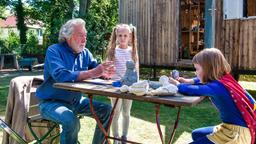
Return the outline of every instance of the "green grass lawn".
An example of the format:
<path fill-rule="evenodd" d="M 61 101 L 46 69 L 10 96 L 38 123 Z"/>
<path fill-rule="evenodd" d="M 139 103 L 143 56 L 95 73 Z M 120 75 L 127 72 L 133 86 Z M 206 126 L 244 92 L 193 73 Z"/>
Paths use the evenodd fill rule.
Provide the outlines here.
<path fill-rule="evenodd" d="M 141 102 L 133 101 L 130 126 L 128 137 L 129 140 L 150 144 L 150 143 L 155 144 L 161 143 L 158 135 L 157 130 L 155 123 L 155 105 L 150 103 L 145 103 Z M 219 123 L 218 113 L 209 100 L 205 99 L 199 104 L 195 106 L 191 107 L 184 107 L 181 112 L 179 125 L 174 139 L 177 143 L 187 143 L 180 140 L 191 139 L 190 134 L 193 129 L 206 126 L 215 125 Z M 4 116 L 10 80 L 16 76 L 29 75 L 38 75 L 42 74 L 42 71 L 38 71 L 30 72 L 25 71 L 19 72 L 15 71 L 11 71 L 6 72 L 0 71 L 0 117 Z M 168 141 L 170 133 L 171 127 L 170 127 L 174 122 L 177 110 L 173 108 L 162 106 L 160 112 L 161 127 L 164 133 L 165 140 Z M 95 121 L 91 118 L 86 117 L 81 120 L 81 129 L 79 135 L 79 141 L 83 144 L 90 144 L 92 139 L 95 125 Z M 110 104 L 109 99 L 98 96 L 94 99 L 105 102 Z M 144 80 L 147 76 L 148 78 L 148 73 L 143 70 L 142 71 Z M 160 74 L 164 74 L 169 73 L 169 71 L 161 71 Z M 246 76 L 246 81 L 251 79 Z M 255 94 L 255 90 L 249 91 Z M 256 81 L 253 77 L 251 81 Z M 1 133 L 0 134 L 0 143 L 1 141 Z"/>

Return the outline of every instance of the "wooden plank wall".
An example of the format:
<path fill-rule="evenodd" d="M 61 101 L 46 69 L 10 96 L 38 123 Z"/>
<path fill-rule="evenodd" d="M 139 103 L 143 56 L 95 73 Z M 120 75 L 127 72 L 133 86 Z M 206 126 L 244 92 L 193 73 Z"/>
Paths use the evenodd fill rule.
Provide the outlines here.
<path fill-rule="evenodd" d="M 119 0 L 119 22 L 124 23 L 131 23 L 137 27 L 138 44 L 139 52 L 140 64 L 147 66 L 172 66 L 176 64 L 176 60 L 178 53 L 178 48 L 179 16 L 179 1 L 173 0 Z"/>
<path fill-rule="evenodd" d="M 140 64 L 147 66 L 177 66 L 178 45 L 179 41 L 178 39 L 179 33 L 179 0 L 119 0 L 119 21 L 122 23 L 131 23 L 137 27 L 138 43 Z M 215 47 L 219 48 L 224 54 L 233 68 L 236 68 L 240 70 L 256 70 L 256 64 L 254 56 L 256 55 L 256 19 L 245 19 L 223 20 L 223 0 L 216 0 L 216 24 Z"/>
<path fill-rule="evenodd" d="M 256 50 L 256 18 L 252 19 L 241 19 L 223 20 L 222 1 L 216 1 L 216 9 L 217 7 L 216 14 L 216 34 L 215 43 L 216 47 L 220 49 L 224 54 L 227 59 L 233 68 L 240 70 L 256 70 L 256 64 L 255 60 Z"/>

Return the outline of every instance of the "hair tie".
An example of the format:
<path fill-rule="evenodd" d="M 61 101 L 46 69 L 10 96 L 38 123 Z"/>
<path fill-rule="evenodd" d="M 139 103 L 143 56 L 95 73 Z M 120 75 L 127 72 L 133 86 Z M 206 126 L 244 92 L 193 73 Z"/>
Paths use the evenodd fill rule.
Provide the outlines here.
<path fill-rule="evenodd" d="M 134 27 L 135 28 L 131 22 L 129 25 L 129 26 L 132 31 L 134 31 Z"/>

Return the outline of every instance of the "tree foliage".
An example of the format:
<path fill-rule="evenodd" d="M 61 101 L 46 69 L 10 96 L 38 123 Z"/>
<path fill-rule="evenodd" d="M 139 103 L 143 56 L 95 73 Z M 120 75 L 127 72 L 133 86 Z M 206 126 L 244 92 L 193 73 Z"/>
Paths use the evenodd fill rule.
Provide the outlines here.
<path fill-rule="evenodd" d="M 87 47 L 95 54 L 93 55 L 97 55 L 102 58 L 105 52 L 109 38 L 110 34 L 112 31 L 113 26 L 117 24 L 118 16 L 118 5 L 117 0 L 92 0 L 90 5 L 89 10 L 85 17 L 87 32 L 88 30 L 87 39 Z"/>
<path fill-rule="evenodd" d="M 5 19 L 5 16 L 3 14 L 5 10 L 5 7 L 0 5 L 0 19 Z"/>
<path fill-rule="evenodd" d="M 30 6 L 28 12 L 28 16 L 31 18 L 42 21 L 43 22 L 46 29 L 46 35 L 48 36 L 48 40 L 47 40 L 50 44 L 52 43 L 56 43 L 58 39 L 58 33 L 61 26 L 64 22 L 73 17 L 73 12 L 75 5 L 74 1 L 72 0 L 43 0 L 45 1 L 37 0 L 33 0 L 29 2 Z"/>
<path fill-rule="evenodd" d="M 11 0 L 0 0 L 0 19 L 4 19 L 4 21 L 7 17 L 6 11 L 7 9 L 8 4 L 9 6 L 10 1 Z"/>
<path fill-rule="evenodd" d="M 100 56 L 104 53 L 108 40 L 109 33 L 111 33 L 112 28 L 117 22 L 118 17 L 117 13 L 118 9 L 118 5 L 117 0 L 73 0 L 43 0 L 45 1 L 37 0 L 33 0 L 29 2 L 30 6 L 28 12 L 28 17 L 40 20 L 44 22 L 46 29 L 45 33 L 48 37 L 47 41 L 49 45 L 57 42 L 58 34 L 60 28 L 62 24 L 64 24 L 67 20 L 75 17 L 79 17 L 83 18 L 86 22 L 86 27 L 88 32 L 87 47 L 95 54 Z M 86 8 L 81 7 L 82 3 Z"/>
<path fill-rule="evenodd" d="M 26 34 L 27 28 L 25 23 L 26 15 L 24 8 L 24 6 L 22 0 L 1 0 L 0 3 L 0 18 L 1 18 L 5 19 L 7 17 L 3 15 L 7 9 L 7 6 L 11 8 L 15 15 L 17 19 L 17 29 L 21 32 L 19 33 L 20 37 L 20 42 L 21 44 L 25 44 L 26 42 Z"/>
<path fill-rule="evenodd" d="M 37 35 L 31 31 L 29 32 L 28 33 L 28 37 L 27 42 L 25 48 L 22 52 L 22 53 L 27 54 L 40 54 L 43 49 L 36 48 L 38 47 L 38 42 Z"/>
<path fill-rule="evenodd" d="M 3 15 L 5 10 L 6 10 L 6 6 L 8 5 L 8 0 L 0 0 L 0 18 L 5 19 L 5 16 Z"/>
<path fill-rule="evenodd" d="M 20 0 L 19 0 L 15 3 L 14 4 L 15 10 L 15 14 L 17 18 L 17 27 L 20 32 L 19 34 L 20 36 L 20 43 L 22 44 L 26 44 L 27 39 L 26 34 L 27 28 L 25 22 L 25 14 L 22 1 Z"/>
<path fill-rule="evenodd" d="M 7 3 L 12 6 L 11 8 L 15 11 L 18 18 L 18 22 L 21 23 L 28 19 L 38 20 L 44 23 L 45 30 L 44 33 L 44 42 L 43 46 L 47 47 L 52 44 L 57 42 L 59 30 L 62 25 L 68 20 L 75 17 L 79 17 L 85 20 L 88 33 L 87 36 L 87 45 L 86 47 L 90 49 L 94 55 L 102 56 L 107 45 L 112 28 L 117 22 L 118 16 L 118 0 L 7 0 L 11 3 Z M 25 26 L 19 25 L 19 30 L 26 30 Z M 23 38 L 27 38 L 23 35 L 20 41 L 24 44 Z M 22 1 L 26 3 L 26 6 L 22 5 Z M 24 33 L 22 32 L 20 34 L 24 35 Z"/>

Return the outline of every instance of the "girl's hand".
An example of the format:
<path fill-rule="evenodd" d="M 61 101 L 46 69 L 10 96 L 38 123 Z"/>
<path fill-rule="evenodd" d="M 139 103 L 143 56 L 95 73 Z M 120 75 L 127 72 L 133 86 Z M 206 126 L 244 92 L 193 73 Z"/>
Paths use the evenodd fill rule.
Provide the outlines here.
<path fill-rule="evenodd" d="M 187 81 L 187 79 L 183 77 L 179 77 L 177 80 L 181 83 L 186 83 Z"/>
<path fill-rule="evenodd" d="M 194 83 L 194 80 L 192 79 L 188 79 L 183 77 L 179 77 L 177 80 L 181 83 L 185 83 L 192 84 Z"/>
<path fill-rule="evenodd" d="M 169 77 L 169 82 L 175 85 L 177 85 L 181 83 L 179 81 L 174 79 L 171 77 Z"/>

